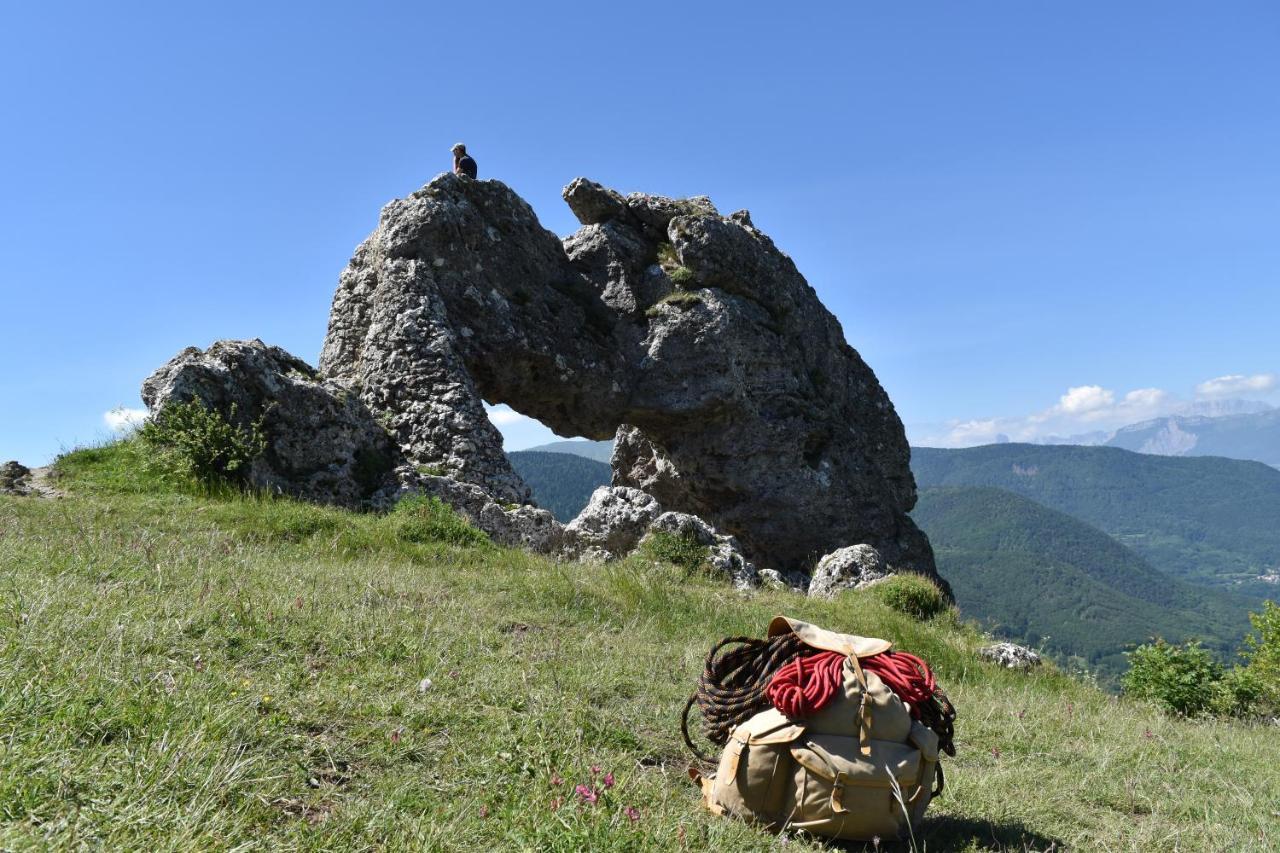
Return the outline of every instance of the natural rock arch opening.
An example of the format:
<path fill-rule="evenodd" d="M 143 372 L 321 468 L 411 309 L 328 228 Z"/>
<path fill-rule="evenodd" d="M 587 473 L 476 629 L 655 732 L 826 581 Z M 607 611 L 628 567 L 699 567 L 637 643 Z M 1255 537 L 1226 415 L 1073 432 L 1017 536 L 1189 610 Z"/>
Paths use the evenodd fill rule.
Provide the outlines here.
<path fill-rule="evenodd" d="M 888 397 L 791 261 L 752 222 L 745 210 L 723 218 L 706 198 L 680 200 L 636 194 L 627 197 L 579 178 L 564 193 L 583 227 L 563 241 L 541 226 L 530 207 L 502 183 L 442 175 L 409 197 L 388 203 L 372 236 L 359 247 L 340 279 L 321 360 L 322 372 L 349 385 L 382 420 L 412 462 L 437 466 L 505 501 L 526 501 L 529 493 L 503 456 L 501 439 L 480 402 L 503 403 L 561 433 L 616 440 L 613 482 L 646 490 L 669 508 L 702 516 L 740 539 L 751 556 L 769 567 L 808 570 L 821 555 L 846 544 L 872 543 L 893 566 L 935 574 L 928 542 L 906 515 L 916 500 L 905 434 Z"/>

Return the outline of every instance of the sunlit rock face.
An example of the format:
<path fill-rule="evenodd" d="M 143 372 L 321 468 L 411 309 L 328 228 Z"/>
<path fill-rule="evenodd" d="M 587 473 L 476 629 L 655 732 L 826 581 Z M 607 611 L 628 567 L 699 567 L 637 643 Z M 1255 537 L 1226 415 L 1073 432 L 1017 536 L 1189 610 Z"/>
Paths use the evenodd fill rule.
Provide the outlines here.
<path fill-rule="evenodd" d="M 871 370 L 845 341 L 842 329 L 794 266 L 744 211 L 722 217 L 709 200 L 621 194 L 581 178 L 563 193 L 583 227 L 563 241 L 542 227 L 528 204 L 498 180 L 477 181 L 449 174 L 383 208 L 377 229 L 356 251 L 338 284 L 320 364 L 321 372 L 351 388 L 390 432 L 409 463 L 479 487 L 501 501 L 526 502 L 529 492 L 508 463 L 481 403 L 505 403 L 562 434 L 601 439 L 616 435 L 613 484 L 641 489 L 669 510 L 697 515 L 740 542 L 746 556 L 765 567 L 810 571 L 820 556 L 854 543 L 872 545 L 890 566 L 936 577 L 930 544 L 907 515 L 916 500 L 908 447 L 897 413 Z"/>

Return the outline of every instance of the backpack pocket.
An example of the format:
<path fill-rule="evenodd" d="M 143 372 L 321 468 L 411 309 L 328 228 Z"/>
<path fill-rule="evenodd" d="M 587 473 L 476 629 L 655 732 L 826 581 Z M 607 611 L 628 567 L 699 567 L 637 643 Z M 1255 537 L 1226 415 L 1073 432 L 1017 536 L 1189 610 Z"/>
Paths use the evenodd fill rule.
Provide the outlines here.
<path fill-rule="evenodd" d="M 794 775 L 790 746 L 804 733 L 803 727 L 793 723 L 775 711 L 765 711 L 736 728 L 725 745 L 715 777 L 704 781 L 704 793 L 707 805 L 713 812 L 733 815 L 749 821 L 775 827 L 785 822 L 791 811 L 788 794 Z"/>
<path fill-rule="evenodd" d="M 862 754 L 858 738 L 832 735 L 814 735 L 793 746 L 790 751 L 795 764 L 795 813 L 788 826 L 819 835 L 843 839 L 868 840 L 874 837 L 891 838 L 897 836 L 916 815 L 914 798 L 921 785 L 926 762 L 921 750 L 913 744 L 871 739 L 869 756 Z"/>

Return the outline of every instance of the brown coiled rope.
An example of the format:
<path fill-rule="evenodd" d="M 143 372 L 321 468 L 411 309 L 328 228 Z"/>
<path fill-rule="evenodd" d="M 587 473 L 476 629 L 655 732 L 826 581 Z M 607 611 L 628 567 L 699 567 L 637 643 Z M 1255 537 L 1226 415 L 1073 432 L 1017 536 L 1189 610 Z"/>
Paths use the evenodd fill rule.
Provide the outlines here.
<path fill-rule="evenodd" d="M 712 648 L 708 655 L 695 693 L 689 697 L 683 711 L 681 729 L 686 744 L 697 758 L 707 763 L 714 763 L 714 759 L 706 755 L 693 743 L 688 726 L 689 713 L 696 703 L 703 716 L 703 731 L 707 739 L 718 746 L 724 746 L 734 728 L 761 711 L 771 707 L 765 692 L 774 673 L 794 658 L 811 654 L 818 651 L 802 643 L 795 634 L 789 633 L 768 640 L 740 637 L 726 638 Z M 725 645 L 740 644 L 737 648 L 716 656 Z"/>

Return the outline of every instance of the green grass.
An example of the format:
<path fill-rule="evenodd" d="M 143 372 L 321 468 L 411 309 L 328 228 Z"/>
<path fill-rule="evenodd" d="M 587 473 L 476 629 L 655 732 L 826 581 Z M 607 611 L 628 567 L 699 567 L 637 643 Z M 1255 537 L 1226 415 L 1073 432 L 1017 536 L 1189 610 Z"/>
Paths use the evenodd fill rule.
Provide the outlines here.
<path fill-rule="evenodd" d="M 923 849 L 1195 850 L 1275 849 L 1280 767 L 1274 760 L 1274 729 L 1227 722 L 1186 722 L 1102 693 L 1049 669 L 1027 676 L 996 669 L 975 657 L 982 637 L 947 613 L 921 623 L 862 593 L 823 603 L 776 591 L 749 595 L 642 557 L 603 567 L 556 563 L 515 550 L 403 535 L 403 519 L 192 489 L 138 471 L 135 450 L 128 444 L 74 453 L 57 464 L 65 500 L 0 498 L 0 849 L 297 850 L 778 850 L 779 838 L 703 813 L 688 779 L 676 721 L 710 644 L 729 634 L 759 634 L 780 611 L 834 628 L 888 637 L 932 662 L 959 710 L 957 759 L 947 763 L 948 789 L 916 836 Z M 572 786 L 592 779 L 592 765 L 614 773 L 617 781 L 596 806 L 578 805 Z M 786 850 L 822 849 L 793 839 Z"/>
<path fill-rule="evenodd" d="M 665 296 L 646 310 L 646 317 L 655 317 L 661 315 L 661 306 L 666 305 L 674 306 L 682 310 L 686 310 L 703 302 L 702 297 L 696 292 L 684 290 L 676 290 Z"/>

